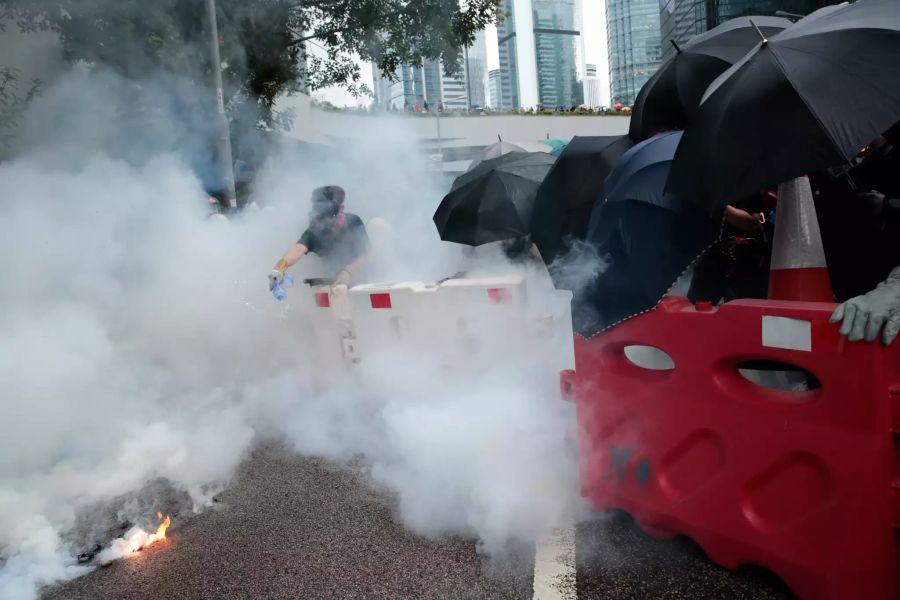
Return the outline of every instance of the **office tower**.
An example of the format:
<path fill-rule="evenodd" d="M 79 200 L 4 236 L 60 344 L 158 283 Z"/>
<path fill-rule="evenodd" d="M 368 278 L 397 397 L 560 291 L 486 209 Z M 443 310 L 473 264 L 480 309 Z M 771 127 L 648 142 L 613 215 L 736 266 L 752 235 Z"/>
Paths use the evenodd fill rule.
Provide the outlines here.
<path fill-rule="evenodd" d="M 600 87 L 600 81 L 598 77 L 597 68 L 595 64 L 587 64 L 585 70 L 584 97 L 584 104 L 591 109 L 599 108 L 601 104 Z"/>
<path fill-rule="evenodd" d="M 660 63 L 659 0 L 607 0 L 606 9 L 611 102 L 632 105 L 640 89 L 656 70 Z"/>
<path fill-rule="evenodd" d="M 482 108 L 487 105 L 486 96 L 487 74 L 487 45 L 484 31 L 479 31 L 476 35 L 474 44 L 464 50 L 465 72 L 467 87 L 466 91 L 470 108 Z"/>
<path fill-rule="evenodd" d="M 502 9 L 508 16 L 497 25 L 500 74 L 500 108 L 558 107 L 576 106 L 583 103 L 583 56 L 580 7 L 577 0 L 503 0 Z"/>
<path fill-rule="evenodd" d="M 501 72 L 499 68 L 497 69 L 493 69 L 489 71 L 490 106 L 495 109 L 501 109 Z"/>
<path fill-rule="evenodd" d="M 704 32 L 730 19 L 741 16 L 766 15 L 773 16 L 779 11 L 800 15 L 805 15 L 825 5 L 838 3 L 842 0 L 660 0 L 660 31 L 662 56 L 664 60 L 676 53 L 672 41 L 681 45 L 697 34 Z"/>

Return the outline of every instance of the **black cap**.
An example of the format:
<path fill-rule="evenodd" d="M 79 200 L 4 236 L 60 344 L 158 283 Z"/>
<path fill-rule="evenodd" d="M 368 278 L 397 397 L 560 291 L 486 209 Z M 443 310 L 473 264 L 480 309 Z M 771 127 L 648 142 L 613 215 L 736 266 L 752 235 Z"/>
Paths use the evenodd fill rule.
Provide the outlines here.
<path fill-rule="evenodd" d="M 312 193 L 312 201 L 315 203 L 326 202 L 338 205 L 343 204 L 345 197 L 345 193 L 342 187 L 334 185 L 329 185 L 314 189 Z"/>

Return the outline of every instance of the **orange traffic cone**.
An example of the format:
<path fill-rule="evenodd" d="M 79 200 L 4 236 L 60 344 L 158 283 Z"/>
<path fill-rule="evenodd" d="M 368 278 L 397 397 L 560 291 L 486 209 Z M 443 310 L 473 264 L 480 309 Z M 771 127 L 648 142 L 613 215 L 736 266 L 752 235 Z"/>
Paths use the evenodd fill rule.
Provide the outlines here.
<path fill-rule="evenodd" d="M 815 209 L 812 192 L 808 177 L 804 176 L 778 185 L 778 201 L 771 263 L 768 295 L 769 299 L 798 301 L 833 302 L 834 298 L 827 269 L 823 246 Z"/>

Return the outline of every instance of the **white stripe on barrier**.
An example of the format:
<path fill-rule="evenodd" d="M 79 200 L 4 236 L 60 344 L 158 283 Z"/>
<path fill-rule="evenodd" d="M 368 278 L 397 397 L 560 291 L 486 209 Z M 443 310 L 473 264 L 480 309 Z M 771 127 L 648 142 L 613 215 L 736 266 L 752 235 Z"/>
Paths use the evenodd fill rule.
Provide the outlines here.
<path fill-rule="evenodd" d="M 772 316 L 762 316 L 762 345 L 766 347 L 812 352 L 811 322 L 792 318 Z"/>

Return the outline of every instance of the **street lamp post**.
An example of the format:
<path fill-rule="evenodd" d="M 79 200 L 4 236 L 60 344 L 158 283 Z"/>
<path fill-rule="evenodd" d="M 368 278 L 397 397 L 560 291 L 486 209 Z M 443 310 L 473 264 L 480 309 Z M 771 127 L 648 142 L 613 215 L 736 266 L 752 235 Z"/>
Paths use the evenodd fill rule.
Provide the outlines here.
<path fill-rule="evenodd" d="M 438 148 L 440 167 L 440 171 L 444 172 L 444 165 L 440 124 L 440 108 L 443 104 L 443 97 L 435 107 L 436 123 Z M 468 97 L 464 95 L 459 95 L 457 96 L 449 97 L 445 100 L 452 100 L 465 99 Z"/>
<path fill-rule="evenodd" d="M 228 208 L 233 209 L 237 207 L 229 126 L 224 106 L 224 97 L 221 56 L 220 55 L 215 0 L 206 0 L 206 27 L 209 38 L 209 57 L 212 65 L 216 95 L 217 128 L 219 133 L 217 141 L 218 145 L 217 152 L 219 166 L 221 170 L 219 185 L 224 184 Z"/>

